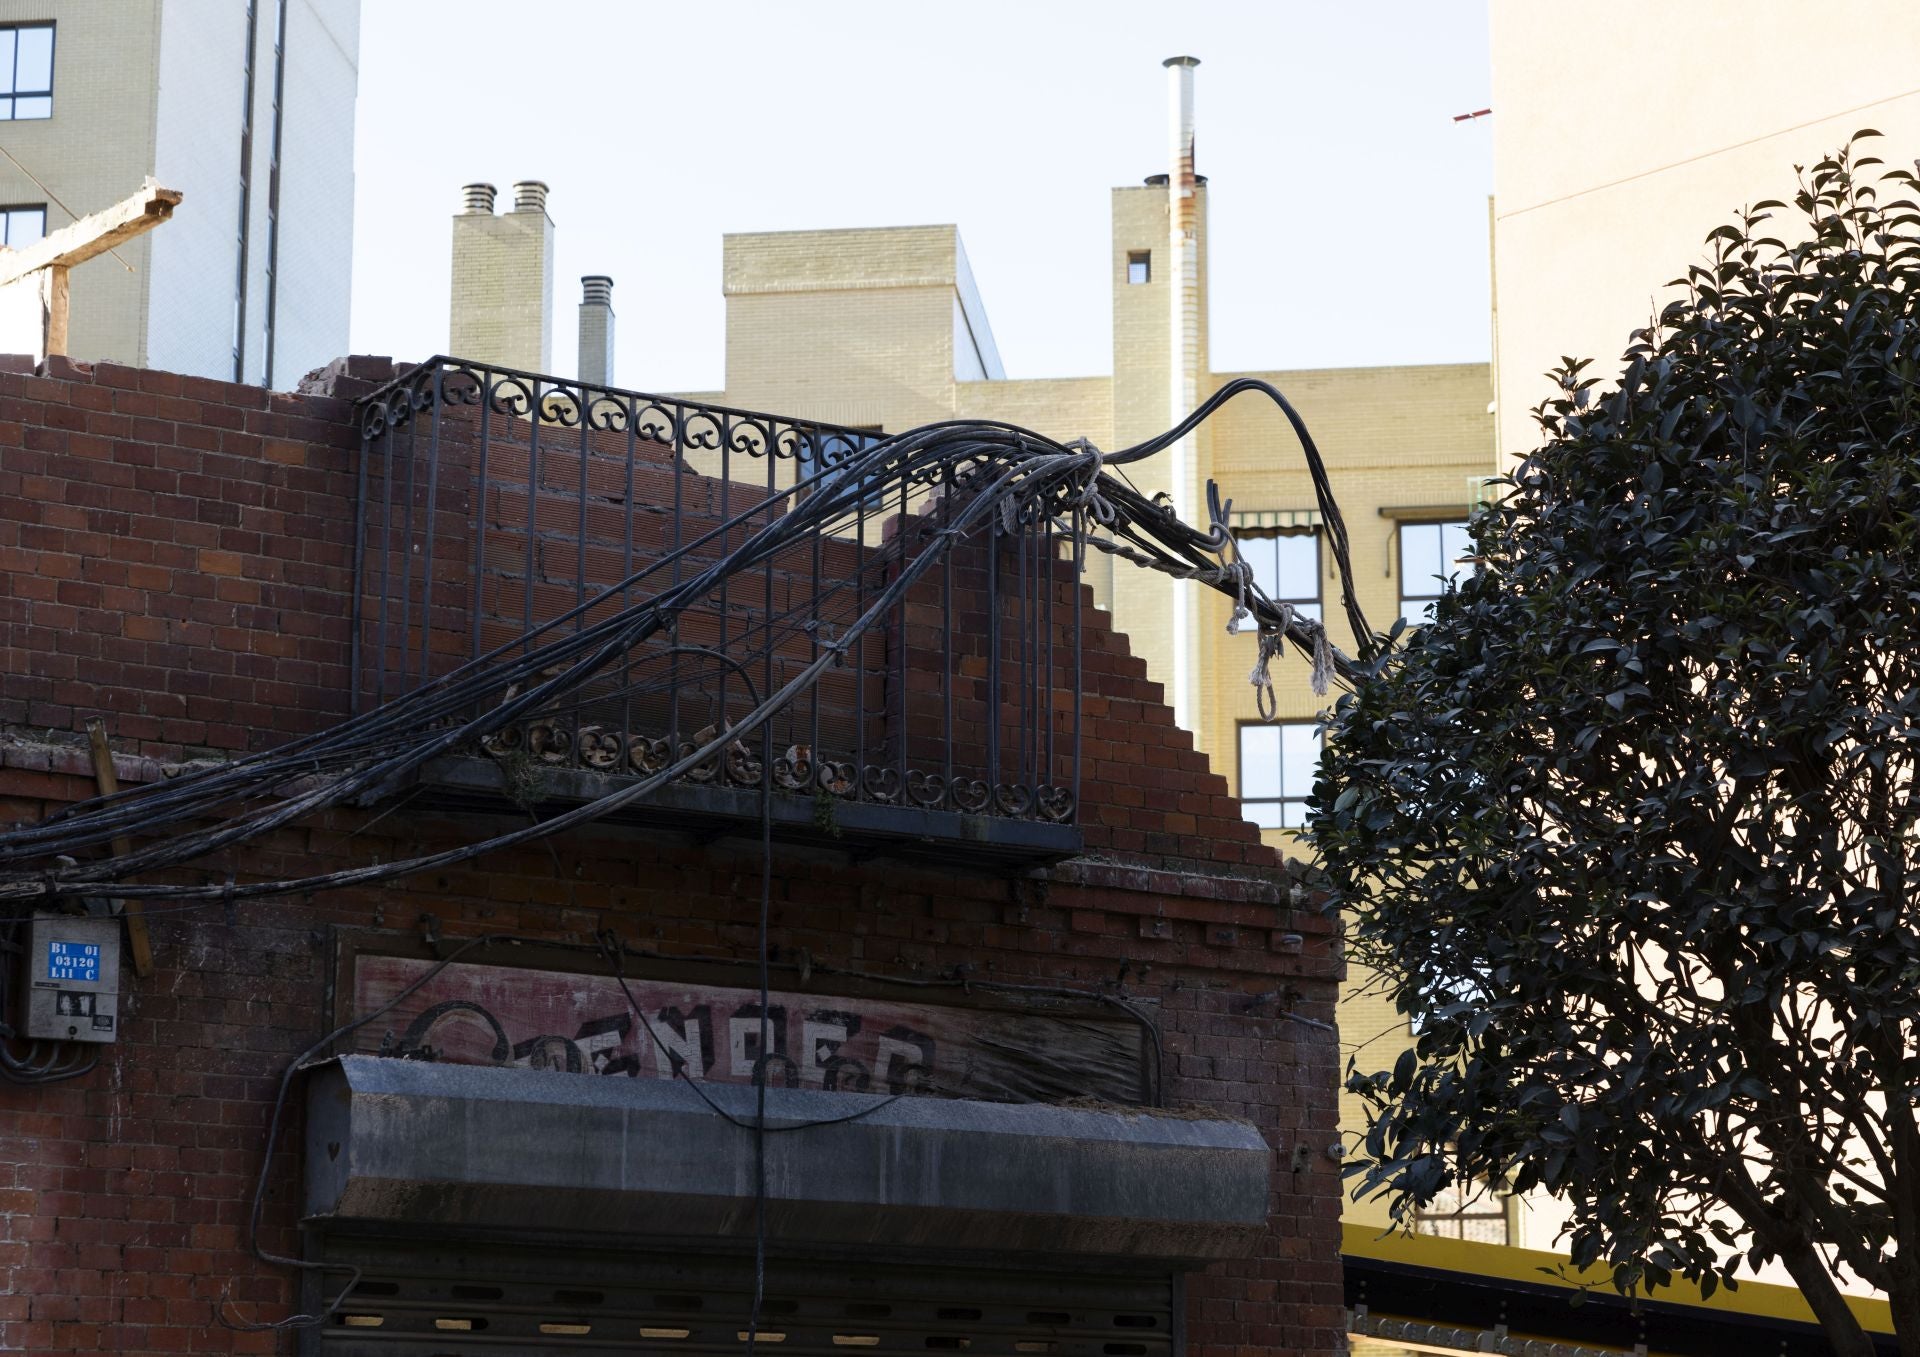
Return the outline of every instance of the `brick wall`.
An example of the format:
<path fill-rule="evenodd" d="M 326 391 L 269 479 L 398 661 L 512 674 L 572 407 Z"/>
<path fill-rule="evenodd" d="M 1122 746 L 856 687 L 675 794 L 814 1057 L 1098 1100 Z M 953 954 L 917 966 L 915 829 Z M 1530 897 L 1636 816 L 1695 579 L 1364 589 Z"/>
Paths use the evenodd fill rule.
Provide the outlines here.
<path fill-rule="evenodd" d="M 349 925 L 416 937 L 423 914 L 448 938 L 503 931 L 583 943 L 602 927 L 662 953 L 737 960 L 754 954 L 759 860 L 751 843 L 599 827 L 384 887 L 152 914 L 156 974 L 142 981 L 123 970 L 123 1035 L 89 1077 L 45 1089 L 0 1088 L 0 1348 L 36 1352 L 291 1351 L 291 1337 L 235 1334 L 211 1320 L 225 1285 L 249 1316 L 279 1316 L 296 1300 L 287 1275 L 250 1262 L 243 1218 L 274 1088 L 287 1059 L 327 1029 L 332 927 Z M 256 747 L 335 721 L 344 713 L 355 428 L 346 398 L 376 367 L 340 367 L 328 395 L 297 396 L 55 360 L 42 375 L 0 371 L 0 821 L 31 821 L 93 789 L 77 730 L 89 714 L 108 718 L 123 783 L 155 780 L 183 756 Z M 1331 1022 L 1340 967 L 1328 925 L 1247 825 L 1120 639 L 1095 626 L 1102 663 L 1088 666 L 1089 756 L 1081 816 L 1099 853 L 1017 879 L 799 851 L 777 853 L 770 941 L 782 952 L 915 980 L 970 965 L 978 975 L 1084 986 L 1123 983 L 1162 1004 L 1168 1098 L 1251 1118 L 1276 1151 L 1269 1236 L 1260 1257 L 1211 1268 L 1189 1286 L 1189 1340 L 1200 1357 L 1246 1348 L 1317 1354 L 1339 1349 L 1338 1175 L 1322 1149 L 1334 1139 L 1335 1039 L 1286 1015 Z M 501 825 L 407 806 L 329 814 L 204 870 L 285 877 L 433 851 Z M 299 1179 L 296 1129 L 272 1168 L 266 1246 L 293 1250 Z"/>
<path fill-rule="evenodd" d="M 73 731 L 90 715 L 106 715 L 116 740 L 166 760 L 256 747 L 319 728 L 346 715 L 350 535 L 356 438 L 350 403 L 104 364 L 95 368 L 54 357 L 39 376 L 0 367 L 0 674 L 0 722 L 13 727 Z"/>

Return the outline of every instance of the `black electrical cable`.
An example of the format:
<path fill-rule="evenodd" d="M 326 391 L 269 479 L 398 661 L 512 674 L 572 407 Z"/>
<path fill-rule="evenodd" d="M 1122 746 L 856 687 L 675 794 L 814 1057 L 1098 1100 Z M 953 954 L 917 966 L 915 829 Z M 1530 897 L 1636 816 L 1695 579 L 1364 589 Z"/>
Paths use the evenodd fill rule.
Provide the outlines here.
<path fill-rule="evenodd" d="M 603 930 L 598 936 L 602 955 L 608 958 L 627 1001 L 655 1046 L 662 1061 L 693 1090 L 712 1112 L 733 1126 L 746 1131 L 764 1130 L 766 1134 L 796 1132 L 843 1124 L 863 1119 L 900 1100 L 905 1094 L 875 1095 L 877 1101 L 844 1115 L 779 1125 L 764 1125 L 764 1117 L 759 1121 L 745 1120 L 727 1110 L 707 1094 L 700 1082 L 687 1073 L 684 1062 L 667 1047 L 628 984 L 621 959 L 625 947 L 610 930 Z M 765 1059 L 764 1052 L 756 1065 L 755 1076 L 764 1091 Z"/>
<path fill-rule="evenodd" d="M 317 1315 L 295 1314 L 275 1321 L 257 1322 L 229 1319 L 226 1312 L 231 1298 L 232 1278 L 228 1280 L 214 1309 L 215 1319 L 224 1327 L 246 1333 L 311 1328 L 325 1324 L 341 1307 L 362 1275 L 361 1268 L 351 1265 L 333 1265 L 271 1253 L 260 1244 L 259 1235 L 265 1193 L 288 1093 L 295 1077 L 308 1068 L 314 1057 L 338 1040 L 388 1012 L 468 952 L 488 944 L 523 941 L 511 935 L 483 935 L 462 944 L 379 1007 L 333 1030 L 296 1057 L 284 1070 L 270 1117 L 260 1171 L 256 1178 L 248 1220 L 249 1244 L 255 1256 L 262 1262 L 303 1271 L 350 1271 L 352 1276 L 326 1308 Z"/>
<path fill-rule="evenodd" d="M 755 1357 L 765 1290 L 767 1230 L 766 1092 L 770 1070 L 770 989 L 769 934 L 772 875 L 772 825 L 771 728 L 762 727 L 763 766 L 770 774 L 763 779 L 761 794 L 761 882 L 757 938 L 759 1000 L 755 1123 L 754 1128 L 755 1196 L 754 1282 L 747 1330 L 746 1357 Z"/>
<path fill-rule="evenodd" d="M 521 637 L 334 728 L 219 768 L 77 804 L 36 824 L 0 833 L 0 906 L 102 893 L 157 900 L 229 901 L 377 882 L 456 863 L 589 823 L 643 798 L 763 728 L 875 627 L 961 538 L 995 520 L 1044 517 L 1057 523 L 1092 506 L 1098 531 L 1140 565 L 1203 581 L 1246 605 L 1260 627 L 1311 654 L 1326 645 L 1322 626 L 1271 602 L 1244 575 L 1221 567 L 1230 527 L 1217 521 L 1202 533 L 1102 470 L 1149 457 L 1185 435 L 1232 397 L 1254 390 L 1277 402 L 1302 442 L 1363 663 L 1376 649 L 1353 595 L 1347 537 L 1321 458 L 1297 413 L 1277 390 L 1252 378 L 1227 384 L 1167 434 L 1106 456 L 1084 444 L 1070 447 L 1000 422 L 949 421 L 885 438 L 761 502 Z M 853 530 L 874 496 L 949 485 L 959 505 L 938 530 L 909 520 L 923 546 L 917 555 L 878 553 L 854 574 L 874 568 L 887 583 L 862 597 L 860 611 L 824 620 L 832 637 L 817 657 L 737 722 L 658 772 L 537 824 L 434 854 L 288 880 L 194 884 L 150 879 L 335 806 L 377 802 L 407 784 L 432 758 L 484 742 L 566 702 L 648 655 L 641 649 L 733 576 L 767 565 L 795 544 Z M 583 620 L 659 570 L 757 518 L 765 520 L 735 548 L 659 593 L 587 624 Z M 146 841 L 131 854 L 83 861 L 85 851 L 123 834 Z M 764 657 L 780 645 L 773 616 L 749 628 Z M 1349 683 L 1365 671 L 1335 651 L 1332 667 Z"/>
<path fill-rule="evenodd" d="M 356 1266 L 299 1259 L 270 1252 L 259 1243 L 259 1232 L 274 1152 L 292 1083 L 298 1075 L 324 1061 L 316 1059 L 335 1042 L 388 1013 L 468 953 L 491 945 L 552 945 L 532 937 L 508 934 L 487 934 L 465 941 L 378 1007 L 334 1029 L 295 1057 L 283 1071 L 268 1124 L 260 1171 L 256 1177 L 248 1217 L 249 1246 L 259 1261 L 302 1271 L 344 1271 L 353 1274 L 330 1303 L 318 1315 L 294 1314 L 275 1321 L 255 1322 L 228 1318 L 232 1281 L 228 1281 L 215 1307 L 215 1318 L 224 1327 L 245 1333 L 313 1328 L 324 1324 L 343 1306 L 363 1272 Z M 714 1113 L 731 1125 L 755 1132 L 760 1169 L 758 1183 L 762 1206 L 765 1197 L 764 1134 L 820 1129 L 863 1119 L 900 1100 L 903 1094 L 891 1094 L 844 1115 L 782 1125 L 767 1126 L 765 1118 L 766 1039 L 764 1027 L 757 1073 L 759 1112 L 754 1122 L 743 1120 L 715 1102 L 667 1047 L 628 984 L 622 958 L 625 949 L 611 930 L 598 933 L 596 950 L 605 957 L 626 998 L 668 1068 L 688 1085 Z M 764 1271 L 764 1218 L 755 1255 L 757 1274 Z M 763 967 L 761 1010 L 766 1013 L 769 989 Z M 763 890 L 770 900 L 771 873 L 763 873 Z"/>

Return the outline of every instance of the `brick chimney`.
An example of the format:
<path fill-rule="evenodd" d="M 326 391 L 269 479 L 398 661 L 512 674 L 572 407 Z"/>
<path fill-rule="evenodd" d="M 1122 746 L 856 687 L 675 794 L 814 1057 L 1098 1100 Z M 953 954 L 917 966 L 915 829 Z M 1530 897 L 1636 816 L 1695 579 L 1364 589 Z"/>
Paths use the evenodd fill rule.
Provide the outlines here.
<path fill-rule="evenodd" d="M 548 374 L 552 369 L 554 225 L 546 210 L 548 186 L 542 181 L 528 180 L 512 184 L 513 206 L 508 212 L 495 214 L 496 188 L 490 183 L 467 184 L 460 191 L 460 210 L 453 218 L 453 258 L 449 350 L 452 355 L 519 370 Z"/>
<path fill-rule="evenodd" d="M 614 350 L 615 320 L 611 300 L 613 279 L 605 275 L 588 275 L 581 278 L 583 294 L 579 309 L 579 347 L 578 374 L 584 384 L 605 386 L 612 384 L 614 376 Z"/>

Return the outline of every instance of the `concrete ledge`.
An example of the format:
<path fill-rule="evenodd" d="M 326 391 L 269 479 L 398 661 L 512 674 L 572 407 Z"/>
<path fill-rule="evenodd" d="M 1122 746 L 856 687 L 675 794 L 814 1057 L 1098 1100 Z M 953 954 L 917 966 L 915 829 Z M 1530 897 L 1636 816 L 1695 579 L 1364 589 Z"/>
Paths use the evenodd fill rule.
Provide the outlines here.
<path fill-rule="evenodd" d="M 449 1228 L 526 1228 L 589 1235 L 751 1237 L 754 1193 L 753 1135 L 715 1115 L 684 1082 L 347 1056 L 313 1073 L 308 1093 L 307 1216 L 312 1221 L 375 1221 Z M 1271 1154 L 1256 1130 L 1235 1120 L 905 1097 L 857 1121 L 767 1134 L 768 1230 L 782 1240 L 1203 1260 L 1247 1255 L 1265 1231 Z M 771 1088 L 767 1097 L 770 1129 L 843 1116 L 883 1100 L 865 1095 Z M 755 1089 L 714 1083 L 703 1090 L 733 1116 L 752 1119 Z"/>

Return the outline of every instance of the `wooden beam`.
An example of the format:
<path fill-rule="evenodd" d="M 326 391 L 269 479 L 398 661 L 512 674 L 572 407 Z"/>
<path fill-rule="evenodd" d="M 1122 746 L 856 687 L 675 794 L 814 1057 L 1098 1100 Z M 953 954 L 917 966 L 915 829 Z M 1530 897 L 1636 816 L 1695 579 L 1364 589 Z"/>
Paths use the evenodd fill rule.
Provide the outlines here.
<path fill-rule="evenodd" d="M 140 191 L 106 209 L 91 213 L 21 251 L 0 250 L 0 287 L 41 269 L 68 269 L 166 222 L 184 195 L 180 191 L 164 188 L 149 177 Z"/>
<path fill-rule="evenodd" d="M 132 961 L 136 975 L 143 978 L 152 975 L 153 965 L 150 939 L 141 901 L 135 898 L 121 901 L 121 910 L 125 923 Z M 114 795 L 119 789 L 103 722 L 96 717 L 86 724 L 98 791 L 104 796 Z M 111 846 L 114 856 L 127 856 L 131 851 L 131 842 L 124 836 L 115 836 Z"/>
<path fill-rule="evenodd" d="M 46 268 L 47 287 L 46 310 L 47 324 L 44 348 L 46 355 L 67 355 L 69 324 L 69 267 L 55 265 Z"/>

